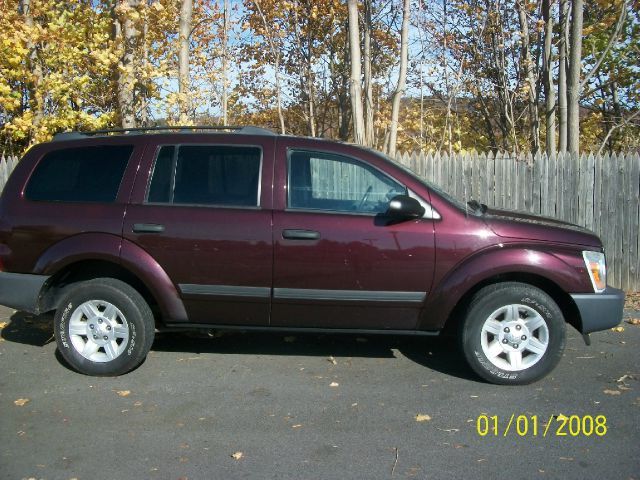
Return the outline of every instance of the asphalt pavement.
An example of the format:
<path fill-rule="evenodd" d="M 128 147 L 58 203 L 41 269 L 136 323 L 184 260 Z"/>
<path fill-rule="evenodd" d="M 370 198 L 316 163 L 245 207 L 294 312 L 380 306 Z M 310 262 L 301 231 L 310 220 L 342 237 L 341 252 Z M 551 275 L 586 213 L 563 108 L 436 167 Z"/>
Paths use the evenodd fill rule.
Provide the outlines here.
<path fill-rule="evenodd" d="M 158 336 L 146 361 L 137 370 L 118 378 L 94 378 L 72 372 L 63 362 L 52 339 L 49 316 L 34 317 L 0 307 L 0 478 L 5 479 L 395 479 L 640 479 L 640 326 L 622 323 L 623 330 L 594 333 L 589 347 L 571 327 L 564 357 L 552 375 L 530 386 L 504 387 L 481 382 L 464 364 L 453 341 L 447 339 L 338 335 L 231 334 L 214 337 L 167 333 Z M 627 316 L 640 317 L 640 312 L 626 312 Z"/>

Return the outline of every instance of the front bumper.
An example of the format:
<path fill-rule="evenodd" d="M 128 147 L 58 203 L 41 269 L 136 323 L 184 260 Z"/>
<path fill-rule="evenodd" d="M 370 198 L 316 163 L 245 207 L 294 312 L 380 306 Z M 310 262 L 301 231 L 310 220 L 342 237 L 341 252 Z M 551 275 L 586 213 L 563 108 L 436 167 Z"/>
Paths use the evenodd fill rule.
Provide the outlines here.
<path fill-rule="evenodd" d="M 4 272 L 0 272 L 0 304 L 18 310 L 34 313 L 38 312 L 40 293 L 44 284 L 49 277 L 45 275 L 38 275 Z"/>
<path fill-rule="evenodd" d="M 619 324 L 622 319 L 623 314 L 625 294 L 622 290 L 607 286 L 603 293 L 577 294 L 570 294 L 578 308 L 581 318 L 581 333 L 586 334 L 614 327 Z"/>

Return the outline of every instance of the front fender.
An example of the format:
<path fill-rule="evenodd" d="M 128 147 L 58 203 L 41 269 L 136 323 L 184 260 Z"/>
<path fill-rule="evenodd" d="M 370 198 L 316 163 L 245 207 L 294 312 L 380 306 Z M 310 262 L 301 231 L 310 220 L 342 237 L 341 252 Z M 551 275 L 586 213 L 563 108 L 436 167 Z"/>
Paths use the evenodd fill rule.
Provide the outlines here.
<path fill-rule="evenodd" d="M 464 296 L 476 286 L 500 275 L 526 274 L 538 276 L 551 282 L 567 293 L 592 291 L 580 253 L 569 250 L 550 252 L 535 247 L 504 244 L 494 246 L 479 252 L 461 262 L 443 276 L 426 300 L 419 322 L 418 330 L 438 330 L 442 328 L 456 306 Z"/>

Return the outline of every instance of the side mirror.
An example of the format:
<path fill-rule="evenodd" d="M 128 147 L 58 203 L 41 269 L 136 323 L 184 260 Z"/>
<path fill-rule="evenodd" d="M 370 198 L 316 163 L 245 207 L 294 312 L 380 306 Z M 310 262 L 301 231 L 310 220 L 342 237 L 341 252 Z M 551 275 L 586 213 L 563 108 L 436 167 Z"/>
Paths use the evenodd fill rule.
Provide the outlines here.
<path fill-rule="evenodd" d="M 385 216 L 387 216 L 393 219 L 401 220 L 405 220 L 418 218 L 422 218 L 425 213 L 425 208 L 416 199 L 406 195 L 398 195 L 391 199 Z"/>

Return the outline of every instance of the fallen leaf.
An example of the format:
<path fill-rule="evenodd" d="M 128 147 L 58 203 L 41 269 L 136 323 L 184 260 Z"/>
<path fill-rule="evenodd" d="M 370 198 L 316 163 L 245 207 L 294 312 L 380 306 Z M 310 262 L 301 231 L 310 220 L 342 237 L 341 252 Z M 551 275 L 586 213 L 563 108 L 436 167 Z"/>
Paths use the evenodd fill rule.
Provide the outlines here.
<path fill-rule="evenodd" d="M 0 329 L 2 329 L 6 327 L 8 323 L 6 322 L 0 322 Z"/>
<path fill-rule="evenodd" d="M 432 417 L 430 415 L 426 414 L 417 414 L 415 418 L 416 421 L 419 422 L 431 421 L 432 419 Z"/>
<path fill-rule="evenodd" d="M 243 452 L 238 451 L 238 452 L 233 453 L 231 456 L 233 459 L 237 461 L 244 457 Z"/>
<path fill-rule="evenodd" d="M 298 428 L 302 427 L 302 424 L 295 424 L 297 425 L 293 425 L 292 428 Z"/>
<path fill-rule="evenodd" d="M 615 327 L 611 329 L 612 331 L 617 332 L 622 332 L 624 331 L 624 327 L 620 326 L 616 327 Z"/>
<path fill-rule="evenodd" d="M 134 406 L 138 407 L 143 405 L 143 402 L 139 401 L 136 401 L 134 404 Z"/>
<path fill-rule="evenodd" d="M 339 385 L 339 383 L 335 382 L 333 382 L 328 386 L 333 387 L 338 387 Z"/>
<path fill-rule="evenodd" d="M 328 357 L 328 361 L 334 365 L 337 365 L 337 362 L 333 356 L 329 356 L 331 357 Z"/>
<path fill-rule="evenodd" d="M 126 397 L 130 395 L 131 392 L 128 390 L 121 390 L 116 392 L 118 396 L 122 397 Z"/>
<path fill-rule="evenodd" d="M 618 390 L 611 390 L 607 389 L 602 392 L 608 395 L 619 395 L 622 393 Z"/>
<path fill-rule="evenodd" d="M 616 380 L 616 382 L 623 382 L 627 379 L 632 379 L 634 378 L 630 375 L 625 374 L 623 376 Z"/>
<path fill-rule="evenodd" d="M 632 325 L 640 325 L 640 318 L 629 318 L 631 319 L 627 319 L 626 322 Z"/>
<path fill-rule="evenodd" d="M 16 400 L 15 399 L 14 404 L 17 406 L 23 406 L 30 402 L 30 399 L 26 398 L 20 398 Z"/>

